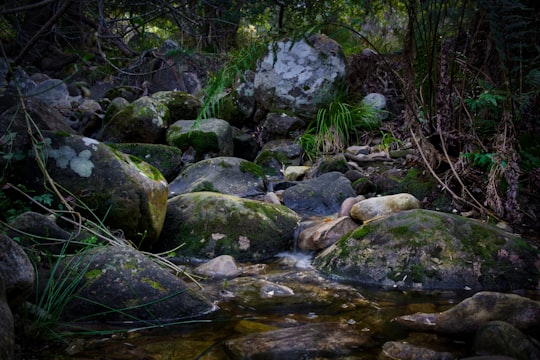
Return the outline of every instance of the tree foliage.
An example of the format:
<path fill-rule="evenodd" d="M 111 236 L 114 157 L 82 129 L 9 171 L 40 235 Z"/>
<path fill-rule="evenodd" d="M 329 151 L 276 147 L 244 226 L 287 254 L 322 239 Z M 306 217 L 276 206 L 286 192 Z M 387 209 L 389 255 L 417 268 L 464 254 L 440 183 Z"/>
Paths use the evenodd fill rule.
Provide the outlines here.
<path fill-rule="evenodd" d="M 358 53 L 369 46 L 379 53 L 398 52 L 401 59 L 401 68 L 387 68 L 397 81 L 404 106 L 394 117 L 405 124 L 399 131 L 417 143 L 426 165 L 461 205 L 473 208 L 493 217 L 517 221 L 524 220 L 519 201 L 520 193 L 540 188 L 540 150 L 537 144 L 540 121 L 536 108 L 540 105 L 540 42 L 538 37 L 540 5 L 536 0 L 376 0 L 200 0 L 137 0 L 6 0 L 0 7 L 0 33 L 3 55 L 12 59 L 14 64 L 42 65 L 52 51 L 62 54 L 61 60 L 49 65 L 59 69 L 74 62 L 96 61 L 118 71 L 136 57 L 143 57 L 148 49 L 157 47 L 166 39 L 176 40 L 185 51 L 238 54 L 249 45 L 288 36 L 293 38 L 311 31 L 324 32 L 340 42 L 348 54 Z M 217 73 L 208 78 L 218 80 L 227 76 Z M 242 69 L 237 69 L 230 83 Z"/>

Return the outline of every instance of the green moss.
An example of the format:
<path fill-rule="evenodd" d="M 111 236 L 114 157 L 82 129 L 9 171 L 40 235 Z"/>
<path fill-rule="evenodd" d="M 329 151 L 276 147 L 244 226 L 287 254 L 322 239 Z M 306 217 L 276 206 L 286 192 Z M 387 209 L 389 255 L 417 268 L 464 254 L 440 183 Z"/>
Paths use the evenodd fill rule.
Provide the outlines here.
<path fill-rule="evenodd" d="M 434 180 L 427 176 L 423 176 L 418 169 L 414 168 L 410 168 L 407 172 L 406 176 L 401 181 L 401 191 L 409 193 L 420 199 L 424 198 L 433 192 L 434 187 L 436 184 Z"/>
<path fill-rule="evenodd" d="M 204 181 L 202 182 L 193 188 L 192 192 L 201 192 L 205 191 L 216 192 L 220 192 L 212 185 L 214 184 L 208 181 Z"/>
<path fill-rule="evenodd" d="M 365 225 L 359 227 L 351 233 L 351 237 L 355 238 L 356 239 L 360 239 L 367 235 L 370 231 L 370 230 L 369 226 Z"/>
<path fill-rule="evenodd" d="M 160 292 L 165 293 L 166 291 L 166 290 L 161 284 L 156 281 L 147 278 L 143 278 L 142 277 L 141 282 L 145 283 L 149 285 L 154 289 L 158 290 Z"/>
<path fill-rule="evenodd" d="M 95 270 L 91 270 L 87 272 L 86 272 L 85 276 L 86 280 L 94 280 L 98 278 L 102 275 L 102 271 L 98 269 L 93 269 Z"/>
<path fill-rule="evenodd" d="M 263 179 L 265 178 L 265 174 L 261 166 L 249 161 L 243 161 L 240 165 L 240 170 L 244 173 L 248 173 L 252 174 L 257 177 Z"/>
<path fill-rule="evenodd" d="M 424 274 L 425 270 L 423 264 L 419 263 L 415 263 L 417 264 L 412 264 L 409 269 L 409 273 L 413 282 L 419 283 L 423 281 Z"/>

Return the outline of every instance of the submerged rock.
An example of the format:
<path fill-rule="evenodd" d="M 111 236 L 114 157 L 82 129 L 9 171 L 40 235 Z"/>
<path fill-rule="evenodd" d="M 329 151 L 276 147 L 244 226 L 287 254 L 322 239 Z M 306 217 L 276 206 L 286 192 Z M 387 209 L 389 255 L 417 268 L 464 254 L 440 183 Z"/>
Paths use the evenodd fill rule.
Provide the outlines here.
<path fill-rule="evenodd" d="M 215 310 L 215 306 L 202 296 L 189 288 L 184 281 L 146 257 L 141 253 L 129 247 L 117 247 L 105 246 L 93 249 L 73 257 L 67 257 L 62 265 L 66 267 L 65 272 L 59 272 L 54 275 L 70 276 L 73 284 L 77 285 L 77 290 L 71 300 L 66 306 L 63 312 L 63 317 L 68 320 L 75 321 L 81 320 L 122 321 L 136 322 L 145 321 L 166 322 L 200 316 Z M 68 281 L 65 277 L 56 281 Z"/>
<path fill-rule="evenodd" d="M 404 288 L 452 290 L 459 289 L 486 290 L 505 290 L 537 287 L 539 279 L 538 258 L 539 250 L 536 245 L 502 230 L 479 221 L 455 215 L 426 210 L 417 209 L 400 212 L 366 223 L 318 255 L 314 260 L 314 266 L 326 274 L 348 279 L 362 284 Z"/>
<path fill-rule="evenodd" d="M 319 323 L 298 326 L 248 335 L 226 341 L 224 346 L 238 359 L 257 359 L 272 358 L 289 359 L 310 358 L 320 356 L 327 356 L 331 357 L 349 354 L 361 347 L 372 347 L 373 343 L 368 334 L 363 333 L 359 330 L 348 326 L 331 323 Z"/>
<path fill-rule="evenodd" d="M 452 308 L 441 313 L 426 314 L 422 313 L 401 316 L 395 319 L 399 323 L 414 330 L 429 330 L 448 335 L 465 335 L 474 333 L 488 322 L 502 320 L 527 333 L 535 333 L 538 337 L 540 326 L 540 302 L 518 295 L 493 292 L 480 292 L 464 300 Z"/>

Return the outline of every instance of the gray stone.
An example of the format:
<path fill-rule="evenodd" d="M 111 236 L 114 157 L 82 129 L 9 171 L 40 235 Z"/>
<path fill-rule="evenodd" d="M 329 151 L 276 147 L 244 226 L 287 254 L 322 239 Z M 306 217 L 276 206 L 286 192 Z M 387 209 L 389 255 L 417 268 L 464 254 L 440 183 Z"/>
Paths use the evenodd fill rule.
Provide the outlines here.
<path fill-rule="evenodd" d="M 121 229 L 125 237 L 140 245 L 142 240 L 150 243 L 158 238 L 165 217 L 168 189 L 166 181 L 158 170 L 139 158 L 121 153 L 94 139 L 74 135 L 70 136 L 49 132 L 43 132 L 46 145 L 43 152 L 46 156 L 48 174 L 60 185 L 71 193 L 78 195 L 88 208 L 77 208 L 83 215 L 93 220 L 96 216 L 112 229 Z M 35 172 L 35 162 L 27 161 L 28 173 Z M 40 178 L 32 187 L 43 183 Z"/>
<path fill-rule="evenodd" d="M 378 119 L 382 121 L 388 119 L 387 104 L 386 98 L 384 95 L 377 93 L 370 93 L 365 96 L 362 100 L 363 103 L 369 105 L 378 111 Z"/>
<path fill-rule="evenodd" d="M 232 157 L 218 157 L 200 161 L 185 168 L 169 185 L 169 197 L 191 192 L 206 191 L 212 191 L 242 197 L 251 197 L 264 194 L 266 190 L 267 183 L 266 178 L 262 170 L 258 165 L 243 159 Z"/>
<path fill-rule="evenodd" d="M 240 270 L 233 257 L 229 255 L 222 255 L 212 259 L 194 269 L 195 273 L 201 275 L 216 278 L 226 278 L 235 277 L 240 274 Z"/>
<path fill-rule="evenodd" d="M 326 219 L 317 224 L 302 231 L 299 236 L 298 243 L 298 247 L 302 250 L 308 251 L 325 249 L 333 244 L 343 236 L 358 227 L 360 225 L 347 216 L 343 216 L 335 219 L 326 220 Z"/>
<path fill-rule="evenodd" d="M 250 261 L 270 258 L 280 252 L 290 249 L 292 240 L 299 218 L 296 213 L 282 205 L 266 203 L 213 192 L 195 192 L 176 196 L 169 199 L 167 213 L 160 241 L 154 245 L 156 251 L 169 251 L 183 244 L 181 250 L 182 254 L 187 257 L 210 258 L 225 254 L 231 255 L 238 261 Z"/>
<path fill-rule="evenodd" d="M 420 208 L 420 202 L 411 194 L 402 193 L 402 194 L 389 195 L 385 196 L 375 197 L 359 201 L 352 206 L 350 211 L 350 215 L 353 219 L 365 222 L 380 217 L 401 211 Z"/>
<path fill-rule="evenodd" d="M 400 212 L 367 222 L 319 254 L 314 260 L 313 265 L 324 273 L 368 285 L 409 289 L 429 289 L 452 290 L 460 289 L 485 290 L 507 290 L 536 287 L 540 278 L 537 259 L 538 245 L 480 221 L 450 214 L 426 210 L 415 209 Z"/>
<path fill-rule="evenodd" d="M 66 84 L 62 80 L 58 79 L 49 79 L 40 83 L 34 88 L 26 93 L 27 97 L 32 97 L 43 101 L 47 104 L 53 106 L 58 106 L 65 107 L 69 107 L 69 92 Z"/>
<path fill-rule="evenodd" d="M 346 325 L 340 325 L 333 323 L 316 323 L 246 335 L 225 341 L 225 345 L 235 358 L 248 359 L 261 359 L 265 358 L 280 359 L 290 359 L 311 358 L 321 354 L 325 354 L 332 358 L 349 354 L 360 347 L 368 347 L 372 345 L 372 341 L 367 334 Z"/>
<path fill-rule="evenodd" d="M 165 138 L 166 128 L 168 124 L 170 115 L 169 110 L 166 105 L 155 99 L 144 96 L 118 111 L 102 128 L 97 137 L 100 141 L 119 142 L 131 142 L 154 143 L 162 142 Z"/>
<path fill-rule="evenodd" d="M 474 353 L 485 355 L 504 355 L 519 360 L 527 360 L 540 359 L 540 343 L 529 337 L 512 325 L 504 321 L 491 321 L 481 326 L 477 331 L 475 335 L 473 347 Z"/>
<path fill-rule="evenodd" d="M 34 287 L 35 277 L 35 270 L 26 254 L 18 244 L 10 238 L 0 233 L 0 274 L 1 280 L 0 292 L 5 296 L 0 296 L 0 300 L 6 301 L 6 297 L 9 304 L 13 306 L 17 306 L 24 302 L 31 293 Z"/>
<path fill-rule="evenodd" d="M 15 334 L 14 333 L 14 320 L 13 315 L 10 308 L 7 303 L 6 299 L 6 295 L 3 276 L 3 271 L 0 269 L 0 341 L 0 358 L 4 360 L 10 360 L 14 359 Z"/>
<path fill-rule="evenodd" d="M 202 160 L 206 155 L 213 156 L 232 156 L 234 152 L 234 145 L 232 132 L 232 128 L 227 121 L 220 119 L 212 118 L 198 121 L 192 120 L 179 120 L 173 123 L 167 131 L 166 140 L 169 145 L 175 146 L 185 151 L 192 147 L 196 152 L 196 160 Z"/>
<path fill-rule="evenodd" d="M 353 197 L 356 195 L 349 180 L 341 173 L 337 172 L 330 172 L 313 179 L 306 180 L 294 186 L 285 189 L 283 193 L 283 204 L 302 215 L 329 215 L 338 213 L 341 205 L 344 200 L 349 197 Z"/>
<path fill-rule="evenodd" d="M 65 276 L 69 275 L 73 277 L 73 282 L 79 281 L 75 295 L 66 306 L 63 313 L 63 318 L 67 320 L 76 320 L 80 319 L 108 321 L 148 321 L 167 322 L 188 319 L 206 314 L 215 310 L 214 305 L 201 295 L 188 287 L 184 281 L 131 247 L 125 246 L 120 247 L 104 246 L 89 250 L 72 257 L 65 258 L 63 264 L 70 270 L 62 273 Z"/>
<path fill-rule="evenodd" d="M 337 83 L 344 77 L 346 69 L 346 62 L 341 48 L 338 43 L 324 35 L 314 34 L 307 39 L 285 40 L 269 45 L 267 55 L 261 59 L 257 67 L 254 83 L 255 97 L 259 105 L 270 112 L 275 109 L 292 111 L 302 117 L 314 118 L 319 107 L 323 106 L 328 103 L 336 89 Z"/>
<path fill-rule="evenodd" d="M 283 168 L 290 165 L 296 166 L 302 163 L 303 148 L 299 144 L 292 140 L 286 139 L 279 139 L 277 140 L 273 140 L 266 143 L 258 154 L 254 161 L 256 163 L 261 166 L 267 175 L 278 178 L 283 178 Z"/>

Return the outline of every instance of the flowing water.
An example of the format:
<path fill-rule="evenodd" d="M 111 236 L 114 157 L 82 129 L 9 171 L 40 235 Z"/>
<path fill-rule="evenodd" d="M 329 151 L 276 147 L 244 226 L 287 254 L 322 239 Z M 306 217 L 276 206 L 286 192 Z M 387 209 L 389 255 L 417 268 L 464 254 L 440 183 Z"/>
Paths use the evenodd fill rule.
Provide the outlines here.
<path fill-rule="evenodd" d="M 424 344 L 441 351 L 450 351 L 459 356 L 467 354 L 469 344 L 463 339 L 444 339 L 431 334 L 412 333 L 391 320 L 397 316 L 419 312 L 435 312 L 444 311 L 471 294 L 450 292 L 424 293 L 364 288 L 324 278 L 310 267 L 309 254 L 281 254 L 276 261 L 270 264 L 259 274 L 226 280 L 201 280 L 205 292 L 220 308 L 208 317 L 173 325 L 144 329 L 142 324 L 125 324 L 125 329 L 132 330 L 111 335 L 78 336 L 74 338 L 68 338 L 68 345 L 44 347 L 37 353 L 27 353 L 23 359 L 102 359 L 119 360 L 123 359 L 168 360 L 184 359 L 223 360 L 238 359 L 223 346 L 226 340 L 261 332 L 317 323 L 330 323 L 354 329 L 370 338 L 371 342 L 369 347 L 347 349 L 347 354 L 326 354 L 322 356 L 311 353 L 287 356 L 276 349 L 275 355 L 269 355 L 264 358 L 277 359 L 376 359 L 386 341 L 407 339 L 410 343 Z M 267 281 L 291 288 L 295 295 L 285 297 L 264 295 L 259 286 L 261 281 Z M 112 330 L 105 324 L 84 324 L 95 330 Z"/>

